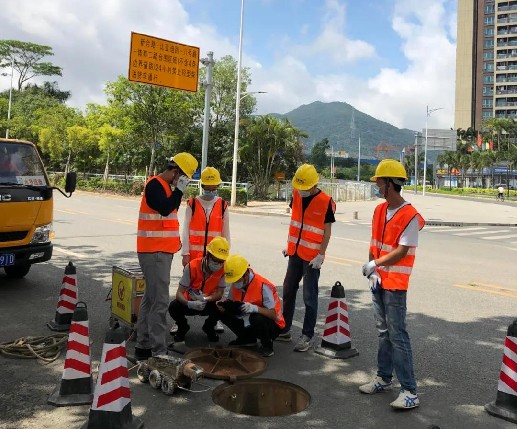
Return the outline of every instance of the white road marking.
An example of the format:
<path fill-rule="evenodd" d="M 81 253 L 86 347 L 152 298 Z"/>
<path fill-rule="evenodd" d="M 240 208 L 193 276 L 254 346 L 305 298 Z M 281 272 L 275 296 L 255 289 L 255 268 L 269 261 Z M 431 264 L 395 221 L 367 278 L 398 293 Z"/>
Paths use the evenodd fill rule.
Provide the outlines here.
<path fill-rule="evenodd" d="M 501 239 L 512 238 L 517 237 L 517 234 L 511 234 L 509 235 L 497 236 L 485 237 L 481 237 L 482 239 L 489 240 L 494 240 Z"/>
<path fill-rule="evenodd" d="M 480 230 L 485 230 L 488 228 L 478 227 L 470 227 L 452 228 L 436 227 L 436 229 L 433 229 L 428 232 L 460 232 Z M 423 231 L 427 231 L 428 227 L 424 227 Z M 457 235 L 461 235 L 459 234 L 454 234 Z"/>
<path fill-rule="evenodd" d="M 495 234 L 509 232 L 509 230 L 498 230 L 496 231 L 483 231 L 479 232 L 463 233 L 459 233 L 453 235 L 460 236 L 480 235 L 482 234 Z"/>
<path fill-rule="evenodd" d="M 71 256 L 84 259 L 88 258 L 88 255 L 83 254 L 74 252 L 64 249 L 59 248 L 54 245 L 53 250 L 53 251 L 57 251 L 59 253 L 65 254 Z"/>

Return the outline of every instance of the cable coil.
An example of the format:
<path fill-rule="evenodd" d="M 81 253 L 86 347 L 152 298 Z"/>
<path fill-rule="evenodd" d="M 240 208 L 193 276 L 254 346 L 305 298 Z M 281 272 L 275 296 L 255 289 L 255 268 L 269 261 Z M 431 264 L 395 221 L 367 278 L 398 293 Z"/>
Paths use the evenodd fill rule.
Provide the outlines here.
<path fill-rule="evenodd" d="M 0 355 L 10 358 L 29 359 L 38 359 L 46 363 L 50 363 L 54 361 L 60 356 L 61 352 L 66 346 L 68 339 L 68 333 L 60 333 L 42 337 L 22 337 L 11 342 L 0 343 Z"/>

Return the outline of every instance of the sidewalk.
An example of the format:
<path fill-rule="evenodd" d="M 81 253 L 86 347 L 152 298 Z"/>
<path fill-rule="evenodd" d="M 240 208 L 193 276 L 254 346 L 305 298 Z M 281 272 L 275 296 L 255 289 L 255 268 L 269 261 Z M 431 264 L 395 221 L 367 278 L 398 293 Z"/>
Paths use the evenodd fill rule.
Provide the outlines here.
<path fill-rule="evenodd" d="M 402 196 L 415 206 L 425 219 L 427 225 L 440 225 L 461 226 L 474 225 L 497 226 L 508 226 L 517 227 L 517 202 L 507 202 L 499 203 L 494 200 L 489 199 L 449 196 L 427 193 L 425 197 L 420 194 L 415 194 L 411 191 L 405 191 Z M 358 201 L 340 202 L 336 204 L 336 220 L 342 222 L 370 222 L 375 206 L 382 202 L 381 198 L 374 201 Z M 234 212 L 247 214 L 290 217 L 289 207 L 285 201 L 249 201 L 247 207 L 229 208 Z"/>

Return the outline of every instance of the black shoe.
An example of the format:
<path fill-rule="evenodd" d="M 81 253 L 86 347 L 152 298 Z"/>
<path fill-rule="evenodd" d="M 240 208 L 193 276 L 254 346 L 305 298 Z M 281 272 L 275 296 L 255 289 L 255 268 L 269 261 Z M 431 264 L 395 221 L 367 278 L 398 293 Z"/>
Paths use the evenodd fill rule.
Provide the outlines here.
<path fill-rule="evenodd" d="M 214 328 L 207 328 L 204 326 L 203 325 L 202 329 L 205 333 L 207 336 L 209 342 L 218 342 L 219 340 L 219 335 L 215 332 Z"/>
<path fill-rule="evenodd" d="M 134 353 L 136 361 L 143 361 L 148 359 L 152 357 L 152 350 L 143 348 L 135 347 L 135 353 Z"/>
<path fill-rule="evenodd" d="M 178 343 L 180 342 L 184 342 L 185 340 L 186 333 L 190 330 L 190 326 L 188 325 L 184 326 L 179 326 L 178 329 L 177 333 L 174 336 L 174 342 Z"/>
<path fill-rule="evenodd" d="M 273 340 L 268 340 L 270 341 L 261 341 L 261 347 L 259 351 L 262 356 L 265 357 L 270 357 L 274 355 L 273 344 Z"/>
<path fill-rule="evenodd" d="M 230 341 L 228 345 L 231 346 L 250 347 L 256 346 L 256 339 L 242 338 L 237 338 L 236 340 Z"/>

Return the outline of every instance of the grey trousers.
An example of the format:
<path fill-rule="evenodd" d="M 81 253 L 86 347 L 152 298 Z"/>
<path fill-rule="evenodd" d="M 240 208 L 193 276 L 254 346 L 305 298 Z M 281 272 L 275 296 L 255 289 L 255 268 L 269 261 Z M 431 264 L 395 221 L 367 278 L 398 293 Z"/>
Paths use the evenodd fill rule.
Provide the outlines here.
<path fill-rule="evenodd" d="M 137 338 L 136 347 L 147 349 L 151 349 L 154 356 L 166 353 L 167 349 L 166 339 L 167 329 L 166 315 L 169 303 L 169 294 L 170 274 L 173 257 L 173 253 L 156 252 L 154 253 L 138 253 L 139 263 L 146 281 L 146 288 L 140 306 L 136 328 L 137 328 Z"/>

